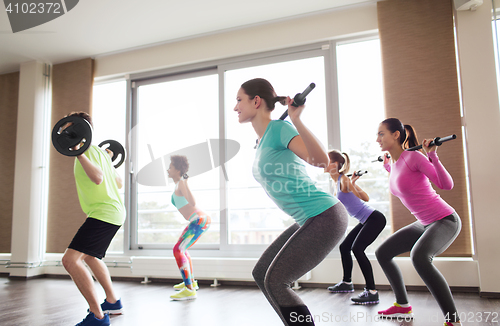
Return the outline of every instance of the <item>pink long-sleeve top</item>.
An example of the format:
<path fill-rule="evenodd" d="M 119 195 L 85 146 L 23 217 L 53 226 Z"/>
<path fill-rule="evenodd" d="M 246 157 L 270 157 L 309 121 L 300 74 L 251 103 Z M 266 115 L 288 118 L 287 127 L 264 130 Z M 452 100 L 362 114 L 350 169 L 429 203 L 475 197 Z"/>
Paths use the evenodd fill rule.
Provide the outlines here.
<path fill-rule="evenodd" d="M 389 188 L 392 194 L 398 197 L 401 201 L 410 211 L 423 225 L 427 225 L 453 213 L 454 209 L 441 198 L 431 186 L 431 180 L 439 189 L 450 190 L 453 188 L 453 180 L 451 176 L 438 159 L 436 152 L 429 152 L 427 157 L 419 151 L 404 151 L 396 162 L 391 164 L 383 165 L 390 174 L 389 181 Z"/>

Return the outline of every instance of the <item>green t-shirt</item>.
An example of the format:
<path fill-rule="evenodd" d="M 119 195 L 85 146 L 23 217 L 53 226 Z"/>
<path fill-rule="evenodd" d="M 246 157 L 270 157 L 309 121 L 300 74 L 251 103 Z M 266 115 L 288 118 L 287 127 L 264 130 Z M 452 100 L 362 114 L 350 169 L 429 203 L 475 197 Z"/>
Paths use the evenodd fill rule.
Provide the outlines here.
<path fill-rule="evenodd" d="M 96 185 L 87 175 L 78 159 L 75 159 L 74 172 L 77 190 L 82 209 L 87 216 L 115 225 L 122 225 L 126 216 L 126 211 L 117 186 L 115 170 L 112 164 L 110 156 L 97 146 L 93 145 L 84 153 L 92 163 L 99 167 L 104 173 L 103 181 L 100 185 Z"/>
<path fill-rule="evenodd" d="M 281 209 L 286 213 L 293 217 L 298 224 L 302 225 L 306 222 L 308 218 L 318 215 L 334 205 L 339 201 L 336 198 L 329 194 L 317 188 L 312 180 L 308 175 L 302 159 L 288 149 L 288 145 L 293 138 L 298 135 L 297 131 L 289 122 L 280 120 L 272 120 L 268 125 L 266 130 L 258 146 L 253 166 L 253 174 L 256 180 L 261 184 L 268 195 L 277 205 Z"/>

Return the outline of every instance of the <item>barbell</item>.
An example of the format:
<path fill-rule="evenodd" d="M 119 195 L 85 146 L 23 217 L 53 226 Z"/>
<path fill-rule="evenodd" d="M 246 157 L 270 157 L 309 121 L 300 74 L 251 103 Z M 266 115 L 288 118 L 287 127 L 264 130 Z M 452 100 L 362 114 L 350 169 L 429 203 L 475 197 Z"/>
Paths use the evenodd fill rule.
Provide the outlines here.
<path fill-rule="evenodd" d="M 77 156 L 82 154 L 91 146 L 93 129 L 89 122 L 84 118 L 77 116 L 69 116 L 64 118 L 63 118 L 56 123 L 52 131 L 52 142 L 55 149 L 60 153 L 66 156 Z M 104 150 L 108 149 L 114 153 L 111 160 L 115 164 L 114 167 L 117 168 L 124 162 L 126 156 L 126 152 L 123 146 L 118 142 L 114 140 L 107 140 L 100 143 L 98 146 Z M 78 149 L 74 149 L 79 145 L 81 145 Z M 119 161 L 116 164 L 115 161 Z"/>

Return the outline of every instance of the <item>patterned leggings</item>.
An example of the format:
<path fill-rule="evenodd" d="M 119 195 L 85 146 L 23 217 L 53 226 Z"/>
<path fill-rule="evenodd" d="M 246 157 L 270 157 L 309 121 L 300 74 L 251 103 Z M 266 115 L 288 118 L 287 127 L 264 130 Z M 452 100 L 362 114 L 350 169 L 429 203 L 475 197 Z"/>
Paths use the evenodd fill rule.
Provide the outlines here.
<path fill-rule="evenodd" d="M 189 220 L 189 224 L 185 229 L 173 249 L 174 256 L 181 273 L 185 285 L 191 285 L 194 277 L 191 258 L 187 250 L 192 247 L 205 231 L 209 228 L 211 221 L 210 217 L 204 213 L 199 211 L 195 211 Z"/>

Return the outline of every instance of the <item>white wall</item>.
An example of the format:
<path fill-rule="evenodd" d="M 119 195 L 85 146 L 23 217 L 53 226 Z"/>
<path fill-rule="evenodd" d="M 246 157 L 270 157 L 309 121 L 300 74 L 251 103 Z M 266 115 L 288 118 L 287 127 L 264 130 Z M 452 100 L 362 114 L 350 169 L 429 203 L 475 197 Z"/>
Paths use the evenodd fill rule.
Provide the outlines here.
<path fill-rule="evenodd" d="M 474 12 L 466 11 L 457 13 L 458 42 L 460 69 L 461 74 L 467 148 L 468 152 L 472 203 L 473 227 L 477 252 L 476 256 L 479 266 L 480 286 L 482 292 L 500 292 L 500 283 L 497 278 L 500 267 L 499 257 L 500 239 L 499 235 L 500 223 L 495 203 L 500 193 L 500 175 L 494 172 L 500 159 L 500 152 L 494 147 L 500 138 L 500 116 L 492 31 L 491 20 L 492 5 L 490 1 L 486 1 Z"/>
<path fill-rule="evenodd" d="M 377 15 L 375 3 L 352 8 L 299 18 L 292 20 L 288 20 L 220 33 L 192 39 L 100 57 L 96 57 L 95 77 L 98 78 L 172 67 L 237 56 L 273 50 L 306 44 L 373 31 L 377 30 Z"/>

